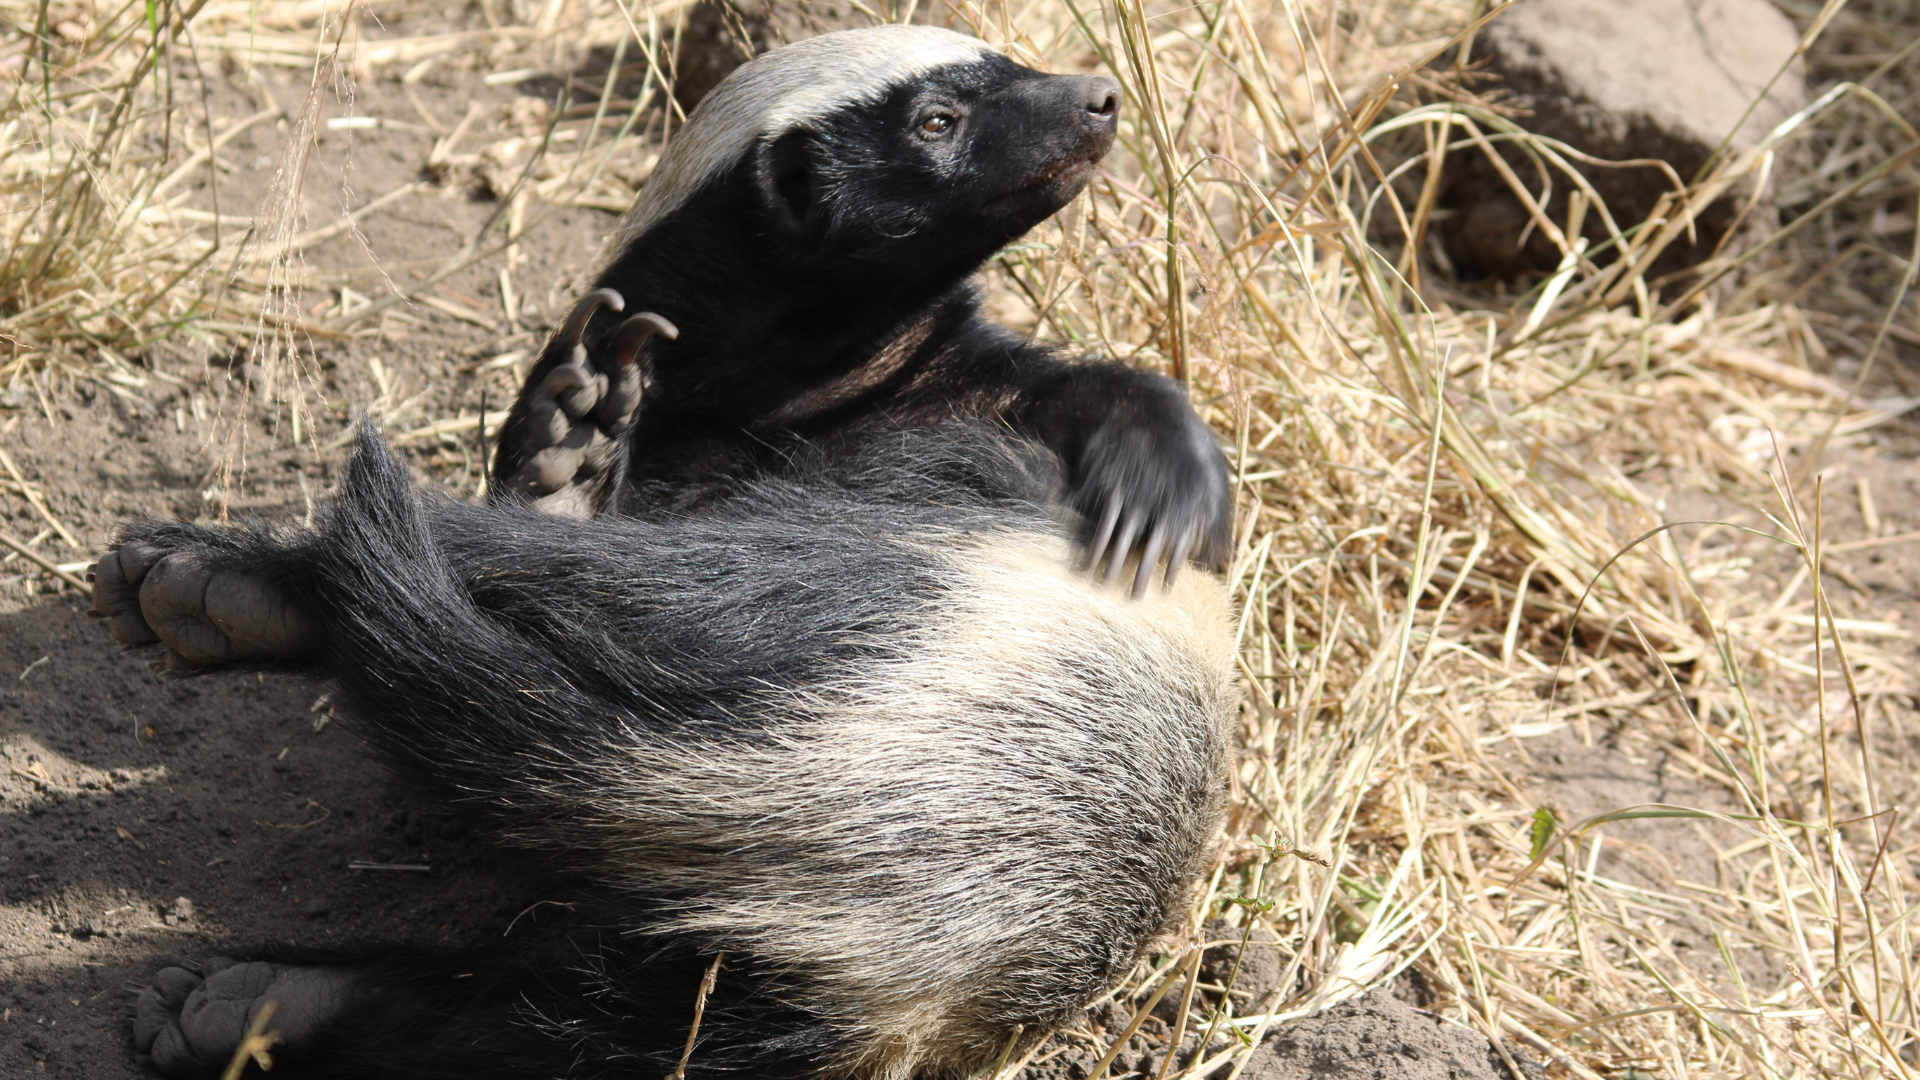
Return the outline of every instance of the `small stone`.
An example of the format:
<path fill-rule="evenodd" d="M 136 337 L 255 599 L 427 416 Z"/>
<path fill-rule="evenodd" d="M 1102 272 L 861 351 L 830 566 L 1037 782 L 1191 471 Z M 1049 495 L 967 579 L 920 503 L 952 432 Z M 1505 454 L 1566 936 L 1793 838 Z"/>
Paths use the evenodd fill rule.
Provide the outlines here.
<path fill-rule="evenodd" d="M 323 898 L 313 898 L 299 904 L 299 911 L 306 919 L 315 920 L 327 917 L 331 912 L 331 904 Z"/>
<path fill-rule="evenodd" d="M 170 923 L 183 923 L 193 920 L 195 913 L 194 906 L 191 900 L 185 897 L 176 897 L 172 902 L 167 912 Z"/>

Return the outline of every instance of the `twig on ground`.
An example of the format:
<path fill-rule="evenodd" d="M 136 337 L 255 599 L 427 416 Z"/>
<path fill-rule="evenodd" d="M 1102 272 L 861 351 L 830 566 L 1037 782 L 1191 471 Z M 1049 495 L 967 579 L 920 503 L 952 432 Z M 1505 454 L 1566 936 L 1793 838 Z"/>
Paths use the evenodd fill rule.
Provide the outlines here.
<path fill-rule="evenodd" d="M 34 563 L 60 581 L 82 592 L 90 592 L 90 586 L 84 581 L 25 544 L 0 530 L 0 544 L 11 549 L 20 556 Z"/>

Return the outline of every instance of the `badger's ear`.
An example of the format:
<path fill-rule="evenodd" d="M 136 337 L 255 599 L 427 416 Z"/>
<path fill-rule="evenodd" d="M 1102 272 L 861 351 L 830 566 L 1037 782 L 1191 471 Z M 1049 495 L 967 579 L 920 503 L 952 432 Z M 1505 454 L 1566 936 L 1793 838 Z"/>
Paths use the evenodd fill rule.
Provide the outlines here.
<path fill-rule="evenodd" d="M 765 146 L 760 172 L 763 195 L 771 212 L 797 234 L 809 232 L 817 216 L 819 195 L 812 137 L 805 129 L 793 129 L 779 136 Z"/>

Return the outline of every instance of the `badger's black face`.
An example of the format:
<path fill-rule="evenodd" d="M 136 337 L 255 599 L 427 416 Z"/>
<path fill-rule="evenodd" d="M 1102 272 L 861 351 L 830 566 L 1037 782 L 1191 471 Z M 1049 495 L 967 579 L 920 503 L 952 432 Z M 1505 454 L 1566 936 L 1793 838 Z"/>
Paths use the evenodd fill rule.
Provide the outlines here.
<path fill-rule="evenodd" d="M 896 26 L 902 56 L 881 53 L 882 34 L 812 38 L 741 68 L 696 110 L 637 209 L 640 224 L 596 283 L 677 325 L 679 340 L 654 339 L 648 346 L 651 407 L 750 418 L 798 406 L 820 412 L 820 383 L 897 354 L 882 347 L 937 310 L 962 321 L 976 310 L 964 282 L 985 260 L 1059 210 L 1084 188 L 1116 136 L 1121 88 L 1112 78 L 1042 75 L 961 37 Z M 907 380 L 906 368 L 888 368 L 832 392 L 857 397 L 891 380 Z M 562 363 L 573 339 L 562 335 L 548 353 Z M 598 315 L 601 335 L 612 328 L 613 313 Z"/>
<path fill-rule="evenodd" d="M 757 151 L 758 188 L 771 224 L 801 262 L 852 273 L 943 277 L 970 272 L 980 261 L 1061 209 L 1082 190 L 1116 137 L 1120 86 L 1110 77 L 1042 75 L 995 54 L 975 62 L 941 67 L 897 89 L 877 103 L 851 106 L 762 142 Z"/>

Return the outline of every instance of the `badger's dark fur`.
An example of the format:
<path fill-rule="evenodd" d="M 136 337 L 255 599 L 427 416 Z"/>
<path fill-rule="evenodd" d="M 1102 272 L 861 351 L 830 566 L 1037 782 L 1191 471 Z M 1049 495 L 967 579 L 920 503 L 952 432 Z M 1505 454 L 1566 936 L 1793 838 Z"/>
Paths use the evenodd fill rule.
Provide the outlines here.
<path fill-rule="evenodd" d="M 364 432 L 338 499 L 313 530 L 132 525 L 99 567 L 94 604 L 123 643 L 162 643 L 175 667 L 246 662 L 332 678 L 345 709 L 400 766 L 450 799 L 493 812 L 507 841 L 553 854 L 587 877 L 572 915 L 483 951 L 266 958 L 163 970 L 137 1004 L 136 1048 L 172 1076 L 216 1075 L 264 1003 L 275 1002 L 281 1076 L 466 1080 L 668 1076 L 687 1057 L 687 1076 L 958 1078 L 1062 1021 L 1113 985 L 1182 908 L 1223 814 L 1234 690 L 1227 602 L 1218 582 L 1192 575 L 1132 599 L 1076 568 L 1074 541 L 1097 515 L 1116 574 L 1132 557 L 1142 583 L 1159 560 L 1218 545 L 1227 507 L 1219 453 L 1175 386 L 1119 367 L 1066 365 L 981 320 L 962 278 L 992 249 L 1058 207 L 1106 142 L 1083 131 L 1056 146 L 1058 87 L 955 34 L 900 28 L 851 35 L 746 67 L 702 105 L 630 220 L 630 238 L 602 284 L 680 324 L 678 341 L 645 340 L 662 322 L 563 327 L 517 408 L 499 455 L 511 497 L 482 508 L 417 496 L 377 436 Z M 925 117 L 928 98 L 977 122 L 961 166 L 856 208 L 848 192 L 880 192 L 921 167 L 881 153 L 887 125 Z M 979 193 L 1038 168 L 1007 194 L 1024 208 L 1002 219 L 979 211 Z M 1003 146 L 976 128 L 999 116 Z"/>

